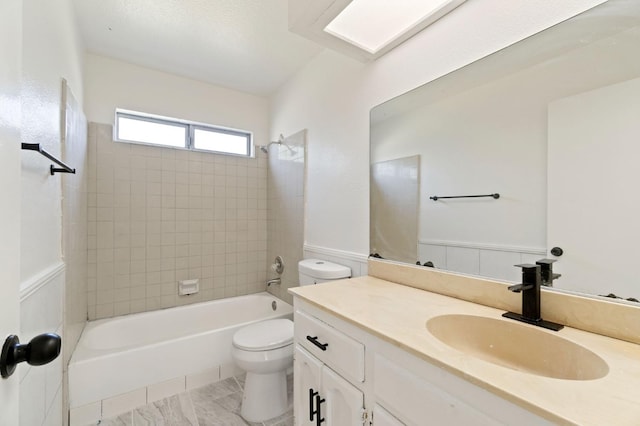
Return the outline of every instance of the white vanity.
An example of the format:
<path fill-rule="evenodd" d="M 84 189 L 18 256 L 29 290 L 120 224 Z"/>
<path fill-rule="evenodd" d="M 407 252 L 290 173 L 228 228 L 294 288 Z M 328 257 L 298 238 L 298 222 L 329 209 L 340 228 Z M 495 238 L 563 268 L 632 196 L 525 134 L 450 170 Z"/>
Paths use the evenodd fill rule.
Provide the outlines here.
<path fill-rule="evenodd" d="M 507 322 L 508 327 L 499 329 L 500 334 L 508 333 L 513 322 L 515 332 L 538 328 L 500 317 L 503 310 L 474 303 L 369 276 L 319 285 L 293 289 L 295 313 L 294 410 L 297 425 L 455 425 L 640 424 L 640 392 L 634 389 L 640 379 L 640 345 L 611 338 L 568 327 L 559 332 L 543 330 L 539 336 L 552 338 L 584 350 L 603 363 L 588 361 L 572 373 L 571 380 L 554 377 L 579 361 L 582 356 L 562 348 L 556 353 L 548 350 L 548 358 L 534 371 L 520 368 L 454 348 L 435 337 L 426 326 L 430 319 L 463 314 L 489 321 Z M 416 268 L 377 262 L 369 272 L 391 267 L 402 281 Z M 502 290 L 509 303 L 518 301 L 498 282 L 498 288 L 485 290 L 490 299 L 494 290 Z M 452 277 L 451 287 L 456 288 L 455 275 L 434 273 L 441 280 Z M 625 311 L 624 316 L 634 324 L 637 319 L 636 311 Z M 514 334 L 513 341 L 518 347 L 527 346 L 529 337 L 519 341 Z M 557 373 L 553 371 L 556 364 L 564 364 Z"/>

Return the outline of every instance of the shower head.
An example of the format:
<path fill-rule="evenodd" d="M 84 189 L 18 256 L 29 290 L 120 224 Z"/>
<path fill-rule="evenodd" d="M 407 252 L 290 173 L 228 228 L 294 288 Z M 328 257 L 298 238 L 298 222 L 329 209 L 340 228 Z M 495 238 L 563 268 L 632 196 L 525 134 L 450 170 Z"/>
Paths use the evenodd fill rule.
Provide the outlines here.
<path fill-rule="evenodd" d="M 292 149 L 285 144 L 284 144 L 284 136 L 281 133 L 277 141 L 271 141 L 269 144 L 261 146 L 260 149 L 263 153 L 268 154 L 268 150 L 269 148 L 272 144 L 283 145 L 283 144 L 289 148 L 290 150 Z"/>

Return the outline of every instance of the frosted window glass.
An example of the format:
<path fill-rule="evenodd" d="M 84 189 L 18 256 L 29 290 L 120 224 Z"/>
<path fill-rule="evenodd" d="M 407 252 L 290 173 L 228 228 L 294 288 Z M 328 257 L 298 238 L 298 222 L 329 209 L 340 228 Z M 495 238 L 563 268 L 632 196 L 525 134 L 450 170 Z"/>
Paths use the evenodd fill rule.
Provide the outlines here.
<path fill-rule="evenodd" d="M 249 155 L 249 134 L 235 133 L 231 133 L 216 131 L 205 130 L 196 128 L 194 131 L 194 148 L 200 150 L 205 150 L 242 155 Z"/>
<path fill-rule="evenodd" d="M 117 139 L 145 143 L 175 147 L 186 147 L 187 135 L 187 126 L 181 125 L 176 125 L 160 122 L 143 120 L 119 116 L 118 119 L 118 132 Z"/>
<path fill-rule="evenodd" d="M 192 150 L 207 151 L 222 154 L 238 155 L 251 157 L 253 153 L 252 138 L 252 133 L 248 131 L 221 127 L 179 119 L 164 117 L 132 111 L 116 109 L 116 132 L 115 139 L 120 142 L 139 143 Z"/>

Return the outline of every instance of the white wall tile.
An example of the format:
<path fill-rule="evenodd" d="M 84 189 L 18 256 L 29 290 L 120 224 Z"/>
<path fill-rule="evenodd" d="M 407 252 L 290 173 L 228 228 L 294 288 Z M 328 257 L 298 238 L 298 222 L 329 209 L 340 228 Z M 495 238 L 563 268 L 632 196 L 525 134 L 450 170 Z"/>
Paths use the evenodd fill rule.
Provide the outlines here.
<path fill-rule="evenodd" d="M 444 268 L 447 264 L 447 251 L 445 246 L 420 243 L 418 245 L 418 254 L 420 262 L 423 264 L 428 261 L 431 261 L 434 265 L 435 268 Z"/>
<path fill-rule="evenodd" d="M 185 376 L 180 377 L 158 383 L 147 386 L 147 403 L 153 402 L 179 393 L 185 392 L 186 388 Z"/>
<path fill-rule="evenodd" d="M 514 282 L 520 280 L 521 274 L 521 270 L 513 265 L 520 264 L 521 258 L 521 254 L 517 252 L 508 252 L 489 250 L 480 250 L 480 269 L 479 274 L 482 276 L 492 277 L 496 279 Z"/>
<path fill-rule="evenodd" d="M 141 388 L 136 390 L 110 398 L 106 399 L 102 401 L 102 417 L 106 418 L 115 416 L 131 410 L 140 406 L 146 405 L 147 399 L 146 388 Z"/>
<path fill-rule="evenodd" d="M 186 376 L 186 389 L 187 391 L 207 385 L 211 383 L 214 383 L 220 380 L 220 367 L 216 367 L 216 368 L 203 372 Z"/>
<path fill-rule="evenodd" d="M 96 424 L 99 419 L 100 421 L 102 414 L 102 408 L 101 403 L 102 402 L 98 401 L 93 403 L 70 409 L 70 426 L 84 426 L 90 424 Z"/>
<path fill-rule="evenodd" d="M 284 145 L 271 145 L 268 154 L 258 153 L 259 158 L 268 160 L 267 183 L 267 192 L 269 196 L 267 203 L 267 262 L 268 279 L 276 276 L 270 267 L 277 255 L 282 256 L 285 264 L 285 270 L 281 277 L 281 284 L 269 287 L 267 291 L 292 304 L 292 297 L 286 290 L 299 284 L 297 264 L 303 257 L 304 229 L 304 185 L 306 169 L 306 129 L 285 138 Z M 242 189 L 241 193 L 248 196 L 249 192 Z M 258 195 L 260 191 L 252 191 L 251 195 Z M 257 202 L 258 210 L 262 207 L 258 198 Z"/>
<path fill-rule="evenodd" d="M 480 270 L 480 257 L 478 249 L 458 247 L 453 247 L 449 246 L 447 249 L 447 264 L 445 269 L 462 273 L 478 275 Z"/>
<path fill-rule="evenodd" d="M 234 363 L 227 363 L 229 364 L 224 364 L 220 366 L 220 380 L 223 380 L 228 378 L 237 376 L 241 375 L 246 372 L 240 368 Z"/>

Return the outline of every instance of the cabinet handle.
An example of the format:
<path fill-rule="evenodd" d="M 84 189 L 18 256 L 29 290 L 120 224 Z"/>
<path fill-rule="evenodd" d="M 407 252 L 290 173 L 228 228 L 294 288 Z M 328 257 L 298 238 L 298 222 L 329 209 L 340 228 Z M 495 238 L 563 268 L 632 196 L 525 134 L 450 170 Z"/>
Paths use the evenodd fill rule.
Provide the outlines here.
<path fill-rule="evenodd" d="M 309 341 L 319 348 L 323 351 L 326 351 L 328 346 L 328 343 L 322 343 L 318 342 L 317 337 L 318 336 L 311 336 L 307 335 L 306 338 Z"/>
<path fill-rule="evenodd" d="M 320 395 L 317 392 L 315 396 L 316 404 L 316 410 L 315 412 L 317 416 L 316 419 L 316 426 L 320 426 L 322 422 L 326 421 L 325 420 L 325 419 L 321 417 L 321 403 L 325 402 L 325 399 L 321 399 Z"/>
<path fill-rule="evenodd" d="M 314 417 L 315 412 L 314 407 L 314 397 L 319 394 L 312 389 L 314 388 L 309 388 L 309 421 L 312 422 Z"/>

